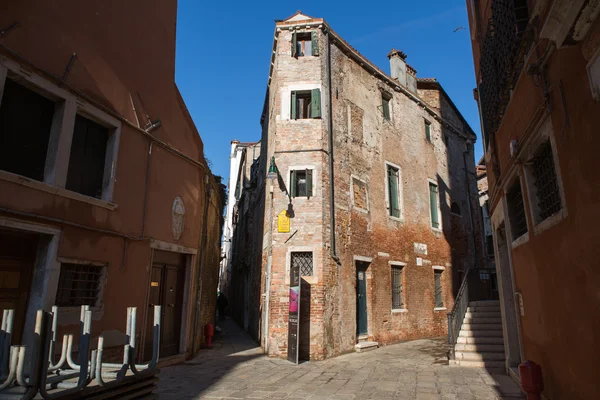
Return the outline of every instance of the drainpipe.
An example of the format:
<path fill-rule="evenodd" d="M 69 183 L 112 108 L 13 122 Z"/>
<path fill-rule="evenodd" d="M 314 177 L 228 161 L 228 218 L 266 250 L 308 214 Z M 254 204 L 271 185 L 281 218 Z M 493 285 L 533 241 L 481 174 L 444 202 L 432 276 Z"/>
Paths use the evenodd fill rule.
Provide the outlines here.
<path fill-rule="evenodd" d="M 328 140 L 329 162 L 329 189 L 330 211 L 330 253 L 333 260 L 339 264 L 339 258 L 336 251 L 335 224 L 334 183 L 334 170 L 333 147 L 333 121 L 332 98 L 331 62 L 331 53 L 330 32 L 329 28 L 325 28 L 327 49 L 327 74 L 328 96 Z"/>
<path fill-rule="evenodd" d="M 269 328 L 270 296 L 271 276 L 272 254 L 272 247 L 273 239 L 272 241 L 273 229 L 273 203 L 274 199 L 273 190 L 273 186 L 271 182 L 270 190 L 271 194 L 270 211 L 270 222 L 269 227 L 270 231 L 269 235 L 269 239 L 271 242 L 269 246 L 266 275 L 265 280 L 265 315 L 264 332 L 263 331 L 264 338 L 264 342 L 265 352 L 268 356 L 269 346 Z"/>

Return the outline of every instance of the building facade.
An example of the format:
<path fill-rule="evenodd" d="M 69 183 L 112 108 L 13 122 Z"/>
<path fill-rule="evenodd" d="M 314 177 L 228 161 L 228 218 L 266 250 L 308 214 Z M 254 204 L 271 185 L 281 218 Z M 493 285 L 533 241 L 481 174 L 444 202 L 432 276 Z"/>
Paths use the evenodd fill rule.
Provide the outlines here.
<path fill-rule="evenodd" d="M 597 362 L 600 356 L 597 344 L 600 330 L 600 279 L 597 223 L 600 194 L 600 178 L 597 172 L 596 154 L 600 144 L 595 128 L 599 118 L 600 22 L 596 19 L 600 10 L 598 2 L 583 1 L 469 0 L 468 5 L 472 43 L 478 87 L 476 91 L 482 122 L 489 188 L 489 203 L 499 283 L 506 354 L 506 367 L 517 376 L 516 365 L 528 359 L 541 365 L 544 383 L 543 396 L 547 399 L 586 399 L 598 397 Z"/>
<path fill-rule="evenodd" d="M 193 354 L 203 342 L 202 326 L 214 320 L 224 188 L 211 173 L 203 156 L 203 144 L 174 81 L 176 1 L 129 2 L 107 1 L 47 3 L 20 1 L 4 5 L 0 20 L 3 30 L 0 45 L 0 277 L 0 309 L 15 309 L 13 343 L 31 344 L 37 309 L 50 311 L 53 305 L 59 306 L 59 339 L 65 333 L 79 334 L 80 305 L 88 305 L 92 311 L 92 344 L 103 334 L 108 358 L 121 359 L 125 335 L 126 307 L 137 307 L 139 359 L 148 359 L 152 346 L 152 305 L 162 305 L 161 358 L 177 361 Z M 130 38 L 124 48 L 123 38 Z"/>
<path fill-rule="evenodd" d="M 300 270 L 301 279 L 299 345 L 300 358 L 321 359 L 354 350 L 357 342 L 383 345 L 407 339 L 444 336 L 447 332 L 447 316 L 465 271 L 476 266 L 482 253 L 481 244 L 472 238 L 481 230 L 473 154 L 474 134 L 436 79 L 419 79 L 403 53 L 394 49 L 389 53 L 391 74 L 384 73 L 333 32 L 324 20 L 299 13 L 276 24 L 268 85 L 262 117 L 262 135 L 256 198 L 249 206 L 256 216 L 250 237 L 252 250 L 246 252 L 252 277 L 261 290 L 249 295 L 250 308 L 260 310 L 260 316 L 250 322 L 268 355 L 285 357 L 288 351 L 290 271 Z"/>

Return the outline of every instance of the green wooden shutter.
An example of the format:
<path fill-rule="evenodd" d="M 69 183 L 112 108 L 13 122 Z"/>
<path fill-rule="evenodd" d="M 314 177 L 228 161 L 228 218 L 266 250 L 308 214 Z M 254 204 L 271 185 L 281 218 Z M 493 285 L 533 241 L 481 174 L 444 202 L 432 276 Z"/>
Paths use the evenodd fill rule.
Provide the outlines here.
<path fill-rule="evenodd" d="M 390 215 L 396 217 L 400 216 L 399 204 L 398 199 L 398 171 L 393 168 L 388 166 L 388 177 L 389 211 Z"/>
<path fill-rule="evenodd" d="M 291 119 L 297 119 L 296 114 L 297 116 L 297 109 L 296 111 L 297 104 L 296 93 L 297 92 L 293 91 L 291 93 Z"/>
<path fill-rule="evenodd" d="M 292 57 L 297 57 L 297 36 L 296 32 L 293 32 L 292 34 L 291 49 L 291 53 Z"/>
<path fill-rule="evenodd" d="M 430 125 L 427 121 L 425 124 L 425 132 L 427 141 L 431 142 L 431 138 Z"/>
<path fill-rule="evenodd" d="M 311 32 L 312 50 L 312 55 L 314 56 L 318 56 L 319 54 L 319 50 L 318 33 L 317 31 L 313 31 Z"/>
<path fill-rule="evenodd" d="M 306 193 L 307 197 L 311 197 L 312 195 L 313 174 L 313 171 L 310 169 L 306 169 Z"/>
<path fill-rule="evenodd" d="M 431 219 L 432 227 L 439 228 L 438 202 L 438 190 L 437 185 L 431 183 L 429 184 L 430 194 L 430 201 Z"/>
<path fill-rule="evenodd" d="M 321 106 L 320 89 L 316 88 L 318 89 L 312 89 L 311 96 L 311 118 L 320 118 L 321 116 Z"/>
<path fill-rule="evenodd" d="M 296 198 L 296 172 L 294 169 L 292 172 L 291 170 L 290 185 L 290 197 L 294 198 L 295 196 Z"/>

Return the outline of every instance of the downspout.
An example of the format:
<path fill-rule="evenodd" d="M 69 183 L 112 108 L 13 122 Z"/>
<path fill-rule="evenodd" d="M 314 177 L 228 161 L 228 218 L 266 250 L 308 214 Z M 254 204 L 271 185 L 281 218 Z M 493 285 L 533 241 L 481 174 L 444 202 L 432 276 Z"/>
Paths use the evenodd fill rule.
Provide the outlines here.
<path fill-rule="evenodd" d="M 328 141 L 329 163 L 329 190 L 330 212 L 330 253 L 333 260 L 339 264 L 339 258 L 336 251 L 335 224 L 334 183 L 334 170 L 333 147 L 333 121 L 332 98 L 331 62 L 331 53 L 330 32 L 329 28 L 325 28 L 327 48 L 327 74 L 328 96 Z"/>
<path fill-rule="evenodd" d="M 272 251 L 273 219 L 273 203 L 274 199 L 273 192 L 273 186 L 271 183 L 270 190 L 271 195 L 270 210 L 270 217 L 269 230 L 270 228 L 269 238 L 270 242 L 269 247 L 267 264 L 267 268 L 265 280 L 265 323 L 263 335 L 264 335 L 264 344 L 265 352 L 268 356 L 269 352 L 269 335 L 270 295 L 271 277 L 272 255 Z"/>

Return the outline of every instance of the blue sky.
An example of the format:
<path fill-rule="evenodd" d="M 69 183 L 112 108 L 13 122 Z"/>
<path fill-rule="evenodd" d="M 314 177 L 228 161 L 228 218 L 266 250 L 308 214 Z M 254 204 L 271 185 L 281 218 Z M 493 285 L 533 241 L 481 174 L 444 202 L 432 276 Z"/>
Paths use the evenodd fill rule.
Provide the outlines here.
<path fill-rule="evenodd" d="M 478 112 L 472 93 L 475 82 L 465 0 L 400 1 L 383 3 L 367 3 L 350 0 L 310 1 L 289 2 L 268 0 L 239 2 L 179 0 L 177 28 L 176 69 L 176 81 L 204 143 L 206 157 L 211 161 L 213 172 L 227 179 L 229 172 L 229 153 L 231 140 L 255 141 L 260 139 L 260 120 L 267 82 L 274 29 L 274 19 L 285 19 L 299 9 L 306 15 L 325 18 L 333 29 L 360 52 L 384 71 L 389 73 L 389 62 L 386 56 L 392 47 L 402 50 L 408 55 L 407 62 L 418 71 L 417 77 L 436 77 L 479 137 L 475 147 L 476 162 L 482 153 Z M 454 32 L 459 27 L 466 28 Z"/>

